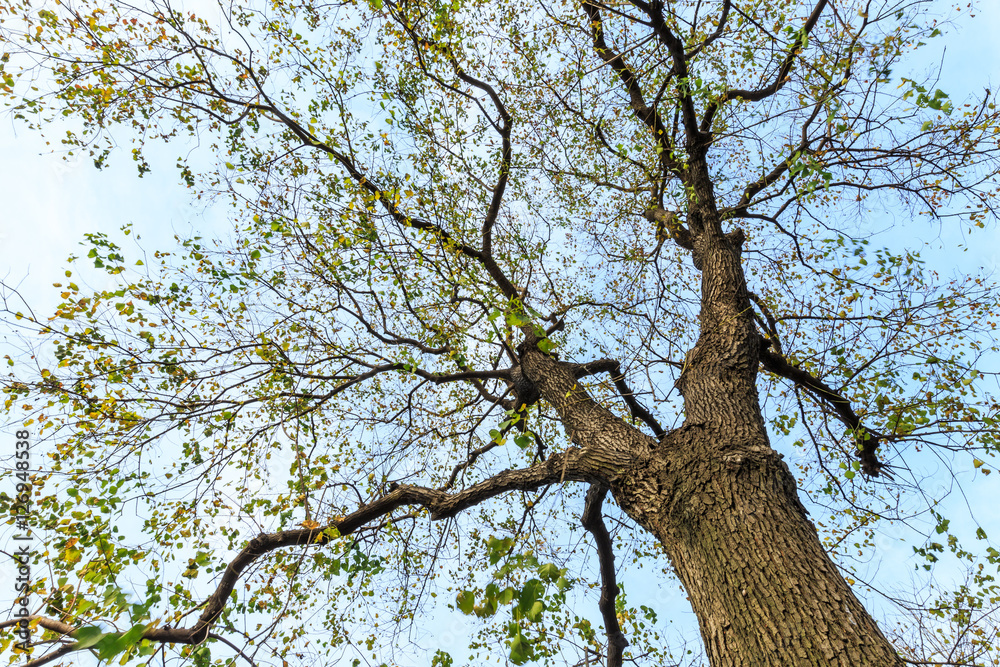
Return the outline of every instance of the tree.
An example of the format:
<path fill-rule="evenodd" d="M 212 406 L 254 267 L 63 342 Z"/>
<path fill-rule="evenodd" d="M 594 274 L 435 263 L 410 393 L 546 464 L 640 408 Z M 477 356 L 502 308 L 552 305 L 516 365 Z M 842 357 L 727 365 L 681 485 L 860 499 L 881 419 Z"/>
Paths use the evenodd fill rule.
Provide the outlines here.
<path fill-rule="evenodd" d="M 711 665 L 898 665 L 904 663 L 826 552 L 779 449 L 803 452 L 800 475 L 814 507 L 832 507 L 841 521 L 826 528 L 828 545 L 904 514 L 929 491 L 913 461 L 936 451 L 956 470 L 990 471 L 998 406 L 986 385 L 997 307 L 994 287 L 977 274 L 943 280 L 900 240 L 909 227 L 934 223 L 974 230 L 995 218 L 999 118 L 992 93 L 957 106 L 934 84 L 893 74 L 916 48 L 940 34 L 935 1 L 689 0 L 558 3 L 383 0 L 327 4 L 304 0 L 196 11 L 159 0 L 141 4 L 84 2 L 39 9 L 24 1 L 5 6 L 4 91 L 16 119 L 44 133 L 62 116 L 72 125 L 62 143 L 103 165 L 128 138 L 141 176 L 150 170 L 147 142 L 182 141 L 181 177 L 199 197 L 229 199 L 237 222 L 229 240 L 180 239 L 177 251 L 135 256 L 102 233 L 88 234 L 89 259 L 117 285 L 89 292 L 68 277 L 55 317 L 34 316 L 7 291 L 9 322 L 43 334 L 53 347 L 29 351 L 43 368 L 17 367 L 5 386 L 8 410 L 21 405 L 49 446 L 47 465 L 34 476 L 37 529 L 53 559 L 34 589 L 47 603 L 35 620 L 54 644 L 28 662 L 39 666 L 80 650 L 141 661 L 173 644 L 196 664 L 209 664 L 212 647 L 247 663 L 287 664 L 368 652 L 396 625 L 412 622 L 445 584 L 457 610 L 493 621 L 511 662 L 563 658 L 619 666 L 652 637 L 619 593 L 613 547 L 668 559 L 697 616 Z M 967 651 L 947 659 L 967 663 L 991 648 L 978 611 L 995 604 L 997 551 L 985 546 L 964 595 L 931 611 L 968 629 Z M 597 546 L 604 639 L 566 601 L 585 588 L 571 550 L 559 545 L 568 525 L 581 525 Z M 930 496 L 921 512 L 948 541 L 917 546 L 930 565 L 945 550 L 973 561 Z M 878 226 L 894 230 L 889 248 L 870 247 Z M 621 512 L 612 536 L 603 516 Z M 357 627 L 372 627 L 366 650 Z"/>

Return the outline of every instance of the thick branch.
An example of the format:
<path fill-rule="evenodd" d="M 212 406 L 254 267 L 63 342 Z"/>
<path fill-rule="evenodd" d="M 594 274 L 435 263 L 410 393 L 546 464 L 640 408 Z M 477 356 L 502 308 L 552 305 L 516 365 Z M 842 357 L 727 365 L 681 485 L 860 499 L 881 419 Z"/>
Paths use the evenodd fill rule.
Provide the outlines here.
<path fill-rule="evenodd" d="M 601 359 L 578 366 L 574 373 L 577 378 L 581 378 L 590 375 L 603 372 L 610 374 L 615 387 L 629 408 L 631 415 L 647 424 L 654 433 L 658 439 L 662 439 L 666 433 L 662 427 L 649 411 L 637 401 L 634 394 L 625 381 L 625 376 L 618 361 L 611 359 Z"/>
<path fill-rule="evenodd" d="M 668 236 L 673 239 L 678 246 L 688 250 L 694 251 L 694 242 L 690 231 L 679 221 L 676 213 L 659 208 L 652 208 L 644 211 L 644 217 L 656 225 L 657 238 L 662 239 Z"/>
<path fill-rule="evenodd" d="M 599 478 L 579 449 L 571 448 L 529 468 L 504 471 L 486 480 L 454 494 L 418 486 L 404 485 L 397 486 L 384 496 L 362 507 L 350 515 L 321 528 L 293 530 L 262 534 L 253 539 L 227 566 L 212 596 L 205 601 L 201 615 L 193 626 L 188 628 L 149 628 L 140 638 L 163 643 L 200 644 L 210 636 L 210 628 L 222 613 L 244 571 L 261 557 L 278 549 L 295 546 L 322 545 L 349 534 L 403 506 L 416 505 L 428 510 L 431 520 L 450 518 L 468 508 L 509 491 L 532 491 L 546 485 L 568 481 L 595 481 Z M 42 627 L 70 638 L 79 629 L 62 622 L 39 616 L 31 616 Z M 76 643 L 62 645 L 55 651 L 28 664 L 43 665 L 61 656 L 85 648 Z M 0 623 L 0 629 L 16 624 L 19 618 Z"/>
<path fill-rule="evenodd" d="M 521 367 L 525 375 L 536 387 L 541 398 L 555 409 L 570 439 L 581 448 L 581 455 L 587 461 L 587 469 L 596 480 L 612 481 L 657 446 L 659 441 L 611 412 L 593 399 L 585 387 L 579 384 L 577 374 L 584 365 L 558 361 L 532 347 L 524 350 L 521 357 Z"/>
<path fill-rule="evenodd" d="M 607 658 L 607 667 L 621 667 L 624 648 L 628 645 L 617 618 L 615 600 L 619 592 L 616 580 L 612 540 L 602 518 L 601 507 L 609 489 L 599 484 L 592 484 L 587 495 L 582 520 L 582 526 L 593 535 L 598 554 L 601 579 L 601 593 L 599 605 L 608 639 Z"/>

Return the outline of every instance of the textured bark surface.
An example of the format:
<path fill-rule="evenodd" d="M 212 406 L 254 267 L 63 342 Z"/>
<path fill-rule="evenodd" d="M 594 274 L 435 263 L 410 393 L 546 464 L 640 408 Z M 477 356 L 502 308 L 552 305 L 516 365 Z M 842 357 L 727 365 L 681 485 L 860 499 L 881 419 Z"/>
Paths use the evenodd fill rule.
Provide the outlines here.
<path fill-rule="evenodd" d="M 608 481 L 618 504 L 663 544 L 698 616 L 711 665 L 900 665 L 897 655 L 823 550 L 817 534 L 796 494 L 795 482 L 779 455 L 769 447 L 756 404 L 742 405 L 743 410 L 758 417 L 719 421 L 720 425 L 690 424 L 668 434 L 661 443 L 645 435 L 592 401 L 565 366 L 536 353 L 527 355 L 524 364 L 544 395 L 560 409 L 570 437 L 580 448 L 579 463 L 587 472 L 571 476 Z M 740 412 L 740 394 L 707 391 L 702 392 L 728 416 Z M 697 367 L 691 367 L 691 378 L 698 378 Z"/>
<path fill-rule="evenodd" d="M 522 356 L 523 374 L 535 384 L 541 396 L 556 408 L 572 441 L 579 449 L 577 479 L 593 479 L 609 485 L 619 506 L 663 544 L 697 614 L 708 657 L 714 667 L 757 665 L 901 665 L 898 656 L 827 555 L 798 497 L 793 476 L 769 443 L 756 387 L 760 339 L 753 323 L 741 260 L 742 231 L 724 234 L 711 202 L 711 187 L 706 178 L 703 189 L 688 217 L 695 261 L 702 272 L 702 303 L 699 341 L 689 353 L 677 385 L 685 400 L 685 424 L 657 441 L 599 406 L 577 381 L 572 368 L 531 349 Z"/>
<path fill-rule="evenodd" d="M 732 665 L 900 665 L 891 647 L 822 548 L 816 532 L 797 499 L 794 481 L 780 457 L 764 443 L 729 446 L 720 454 L 720 444 L 732 444 L 724 433 L 695 425 L 673 433 L 645 465 L 632 470 L 614 489 L 616 499 L 629 515 L 655 535 L 664 546 L 695 610 L 711 664 L 717 667 Z"/>

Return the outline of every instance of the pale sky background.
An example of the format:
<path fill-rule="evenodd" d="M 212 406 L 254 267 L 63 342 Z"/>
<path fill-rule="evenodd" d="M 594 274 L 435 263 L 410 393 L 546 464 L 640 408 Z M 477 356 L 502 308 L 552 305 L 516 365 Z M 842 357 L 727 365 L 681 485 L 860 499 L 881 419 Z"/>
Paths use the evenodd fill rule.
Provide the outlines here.
<path fill-rule="evenodd" d="M 86 254 L 79 244 L 86 232 L 104 231 L 115 238 L 119 227 L 131 222 L 147 250 L 171 248 L 173 234 L 209 236 L 226 233 L 228 210 L 206 210 L 190 201 L 189 190 L 180 184 L 173 160 L 184 149 L 177 144 L 152 153 L 153 172 L 140 180 L 126 149 L 113 156 L 110 167 L 98 172 L 87 157 L 65 162 L 53 154 L 37 134 L 24 129 L 5 116 L 0 116 L 0 280 L 19 289 L 39 314 L 52 311 L 59 298 L 51 283 L 64 281 L 65 259 L 70 253 Z M 984 86 L 996 90 L 1000 81 L 1000 0 L 984 0 L 975 19 L 926 48 L 922 56 L 936 63 L 943 45 L 947 47 L 939 87 L 949 92 L 956 107 L 970 94 L 981 94 Z M 905 232 L 930 245 L 928 252 L 943 263 L 945 276 L 955 267 L 970 272 L 978 268 L 994 273 L 1000 263 L 1000 233 L 995 224 L 968 240 L 954 227 L 911 224 Z M 979 514 L 995 545 L 1000 537 L 1000 519 L 990 519 L 987 508 L 995 505 L 996 480 L 991 478 L 990 484 L 969 484 L 969 505 L 983 509 Z M 683 594 L 675 590 L 646 591 L 632 588 L 629 602 L 662 608 L 661 621 L 669 619 L 667 609 L 674 600 L 683 602 Z M 900 553 L 892 566 L 912 571 L 911 554 Z M 882 536 L 878 546 L 887 554 L 893 553 L 895 534 Z M 970 251 L 960 254 L 946 250 L 960 243 L 969 243 Z M 453 627 L 456 646 L 462 643 L 461 635 L 469 628 Z M 447 642 L 453 631 L 446 629 L 439 638 Z M 878 600 L 868 599 L 869 604 L 878 608 Z M 51 132 L 53 142 L 58 142 L 58 132 Z"/>

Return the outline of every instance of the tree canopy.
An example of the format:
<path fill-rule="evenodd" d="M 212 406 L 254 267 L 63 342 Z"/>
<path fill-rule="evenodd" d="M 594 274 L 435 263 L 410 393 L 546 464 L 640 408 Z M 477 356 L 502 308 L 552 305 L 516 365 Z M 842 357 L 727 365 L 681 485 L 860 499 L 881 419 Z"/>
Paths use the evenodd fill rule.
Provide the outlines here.
<path fill-rule="evenodd" d="M 9 286 L 4 293 L 11 370 L 3 385 L 7 407 L 38 439 L 32 520 L 45 573 L 34 580 L 36 642 L 28 665 L 49 664 L 88 651 L 104 661 L 255 665 L 464 663 L 675 664 L 702 658 L 712 665 L 996 664 L 997 552 L 972 512 L 959 516 L 943 498 L 956 484 L 991 474 L 997 447 L 996 286 L 983 270 L 940 271 L 909 238 L 933 225 L 975 232 L 997 220 L 1000 118 L 992 91 L 957 101 L 933 77 L 901 72 L 918 48 L 931 48 L 956 8 L 938 0 L 451 0 L 290 0 L 238 3 L 7 0 L 0 8 L 2 94 L 11 117 L 101 166 L 126 154 L 147 175 L 153 145 L 176 146 L 178 174 L 196 198 L 231 205 L 232 231 L 222 238 L 179 238 L 176 248 L 146 249 L 95 229 L 57 286 L 63 301 L 54 314 L 36 312 Z M 900 523 L 929 531 L 910 545 L 927 571 L 945 556 L 968 567 L 965 583 L 896 602 L 915 619 L 905 628 L 879 627 L 851 591 L 861 578 L 849 558 L 870 554 L 880 532 Z M 636 567 L 662 571 L 660 586 L 682 586 L 698 621 L 703 647 L 693 658 L 666 638 L 661 621 L 674 610 L 631 603 L 617 580 Z M 465 615 L 474 629 L 468 648 L 445 650 L 431 628 L 451 614 Z"/>

